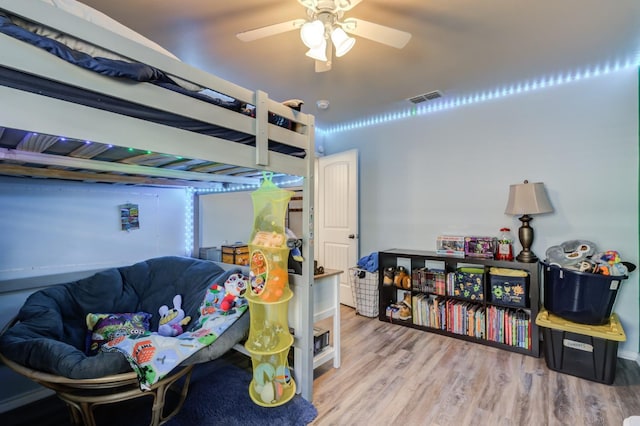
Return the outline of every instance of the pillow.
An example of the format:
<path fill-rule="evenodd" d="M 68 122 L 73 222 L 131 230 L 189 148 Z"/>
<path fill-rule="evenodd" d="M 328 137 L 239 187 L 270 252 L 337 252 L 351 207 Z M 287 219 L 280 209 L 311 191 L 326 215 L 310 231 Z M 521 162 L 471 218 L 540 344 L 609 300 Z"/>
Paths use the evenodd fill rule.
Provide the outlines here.
<path fill-rule="evenodd" d="M 86 348 L 85 352 L 89 355 L 96 355 L 103 344 L 117 337 L 135 335 L 143 335 L 150 330 L 150 324 L 151 314 L 143 312 L 135 313 L 118 313 L 114 314 L 106 313 L 89 313 L 86 317 L 86 322 L 88 331 Z"/>
<path fill-rule="evenodd" d="M 159 45 L 101 12 L 89 6 L 74 0 L 42 0 L 42 1 L 76 16 L 113 32 L 159 52 L 174 59 L 179 59 L 170 52 Z"/>

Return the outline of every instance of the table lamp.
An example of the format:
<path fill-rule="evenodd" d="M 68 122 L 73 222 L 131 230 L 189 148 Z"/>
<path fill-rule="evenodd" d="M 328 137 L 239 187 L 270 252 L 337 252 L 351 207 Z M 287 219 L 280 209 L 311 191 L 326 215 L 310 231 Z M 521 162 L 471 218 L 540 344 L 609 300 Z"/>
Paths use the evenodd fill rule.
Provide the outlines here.
<path fill-rule="evenodd" d="M 523 215 L 518 219 L 523 223 L 518 232 L 519 240 L 523 250 L 516 256 L 516 260 L 526 263 L 533 263 L 539 261 L 530 248 L 533 242 L 534 236 L 533 228 L 530 227 L 529 223 L 533 218 L 529 215 L 547 213 L 552 212 L 553 210 L 545 190 L 543 183 L 530 183 L 526 180 L 521 184 L 516 184 L 510 185 L 510 189 L 508 201 L 505 213 L 513 215 Z"/>

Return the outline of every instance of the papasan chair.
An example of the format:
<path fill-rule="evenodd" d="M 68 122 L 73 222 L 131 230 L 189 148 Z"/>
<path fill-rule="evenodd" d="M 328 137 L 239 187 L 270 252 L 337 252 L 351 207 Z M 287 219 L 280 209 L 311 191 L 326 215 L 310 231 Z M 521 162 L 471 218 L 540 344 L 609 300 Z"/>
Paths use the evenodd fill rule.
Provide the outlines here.
<path fill-rule="evenodd" d="M 166 256 L 146 260 L 130 266 L 108 269 L 81 280 L 53 286 L 34 292 L 26 301 L 15 318 L 5 327 L 0 336 L 0 358 L 8 367 L 52 390 L 69 406 L 73 424 L 95 425 L 94 406 L 148 396 L 153 398 L 151 425 L 163 424 L 180 410 L 187 395 L 192 369 L 195 364 L 210 361 L 219 357 L 245 338 L 249 327 L 248 311 L 238 314 L 236 320 L 204 347 L 191 354 L 152 383 L 142 389 L 140 371 L 135 371 L 126 355 L 118 351 L 96 350 L 94 341 L 86 336 L 96 337 L 87 326 L 87 314 L 102 313 L 112 321 L 119 313 L 124 316 L 123 322 L 136 333 L 141 323 L 147 331 L 144 336 L 159 329 L 159 306 L 171 306 L 175 295 L 181 295 L 184 314 L 192 319 L 185 327 L 185 335 L 196 332 L 202 324 L 200 320 L 204 298 L 213 284 L 223 284 L 231 275 L 242 273 L 238 267 L 225 271 L 218 265 L 209 261 L 184 257 Z M 164 413 L 165 395 L 170 388 L 178 391 L 179 397 L 175 408 L 169 413 Z M 142 322 L 128 314 L 144 314 Z"/>

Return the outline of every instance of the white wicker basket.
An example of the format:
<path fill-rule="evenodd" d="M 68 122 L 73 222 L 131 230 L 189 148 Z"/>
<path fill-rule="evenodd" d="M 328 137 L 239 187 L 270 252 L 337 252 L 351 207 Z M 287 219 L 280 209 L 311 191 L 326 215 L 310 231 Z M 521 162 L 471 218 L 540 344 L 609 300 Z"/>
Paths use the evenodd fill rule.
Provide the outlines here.
<path fill-rule="evenodd" d="M 368 317 L 377 317 L 379 312 L 378 272 L 371 273 L 363 269 L 353 267 L 349 269 L 349 279 L 353 297 L 356 307 L 356 313 Z"/>

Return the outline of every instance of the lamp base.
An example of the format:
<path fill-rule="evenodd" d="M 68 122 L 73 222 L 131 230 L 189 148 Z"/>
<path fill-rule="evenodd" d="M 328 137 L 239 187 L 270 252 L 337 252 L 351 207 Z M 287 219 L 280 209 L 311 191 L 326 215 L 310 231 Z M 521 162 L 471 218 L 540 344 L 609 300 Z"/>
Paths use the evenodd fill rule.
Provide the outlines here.
<path fill-rule="evenodd" d="M 523 249 L 516 257 L 516 260 L 525 263 L 534 263 L 538 261 L 538 259 L 535 255 L 530 249 L 533 242 L 534 236 L 533 228 L 530 227 L 529 223 L 533 218 L 526 214 L 519 218 L 523 225 L 519 229 L 519 239 Z"/>
<path fill-rule="evenodd" d="M 537 257 L 534 253 L 529 250 L 530 251 L 524 251 L 524 250 L 516 256 L 516 260 L 523 263 L 533 263 L 538 262 L 539 259 Z"/>

